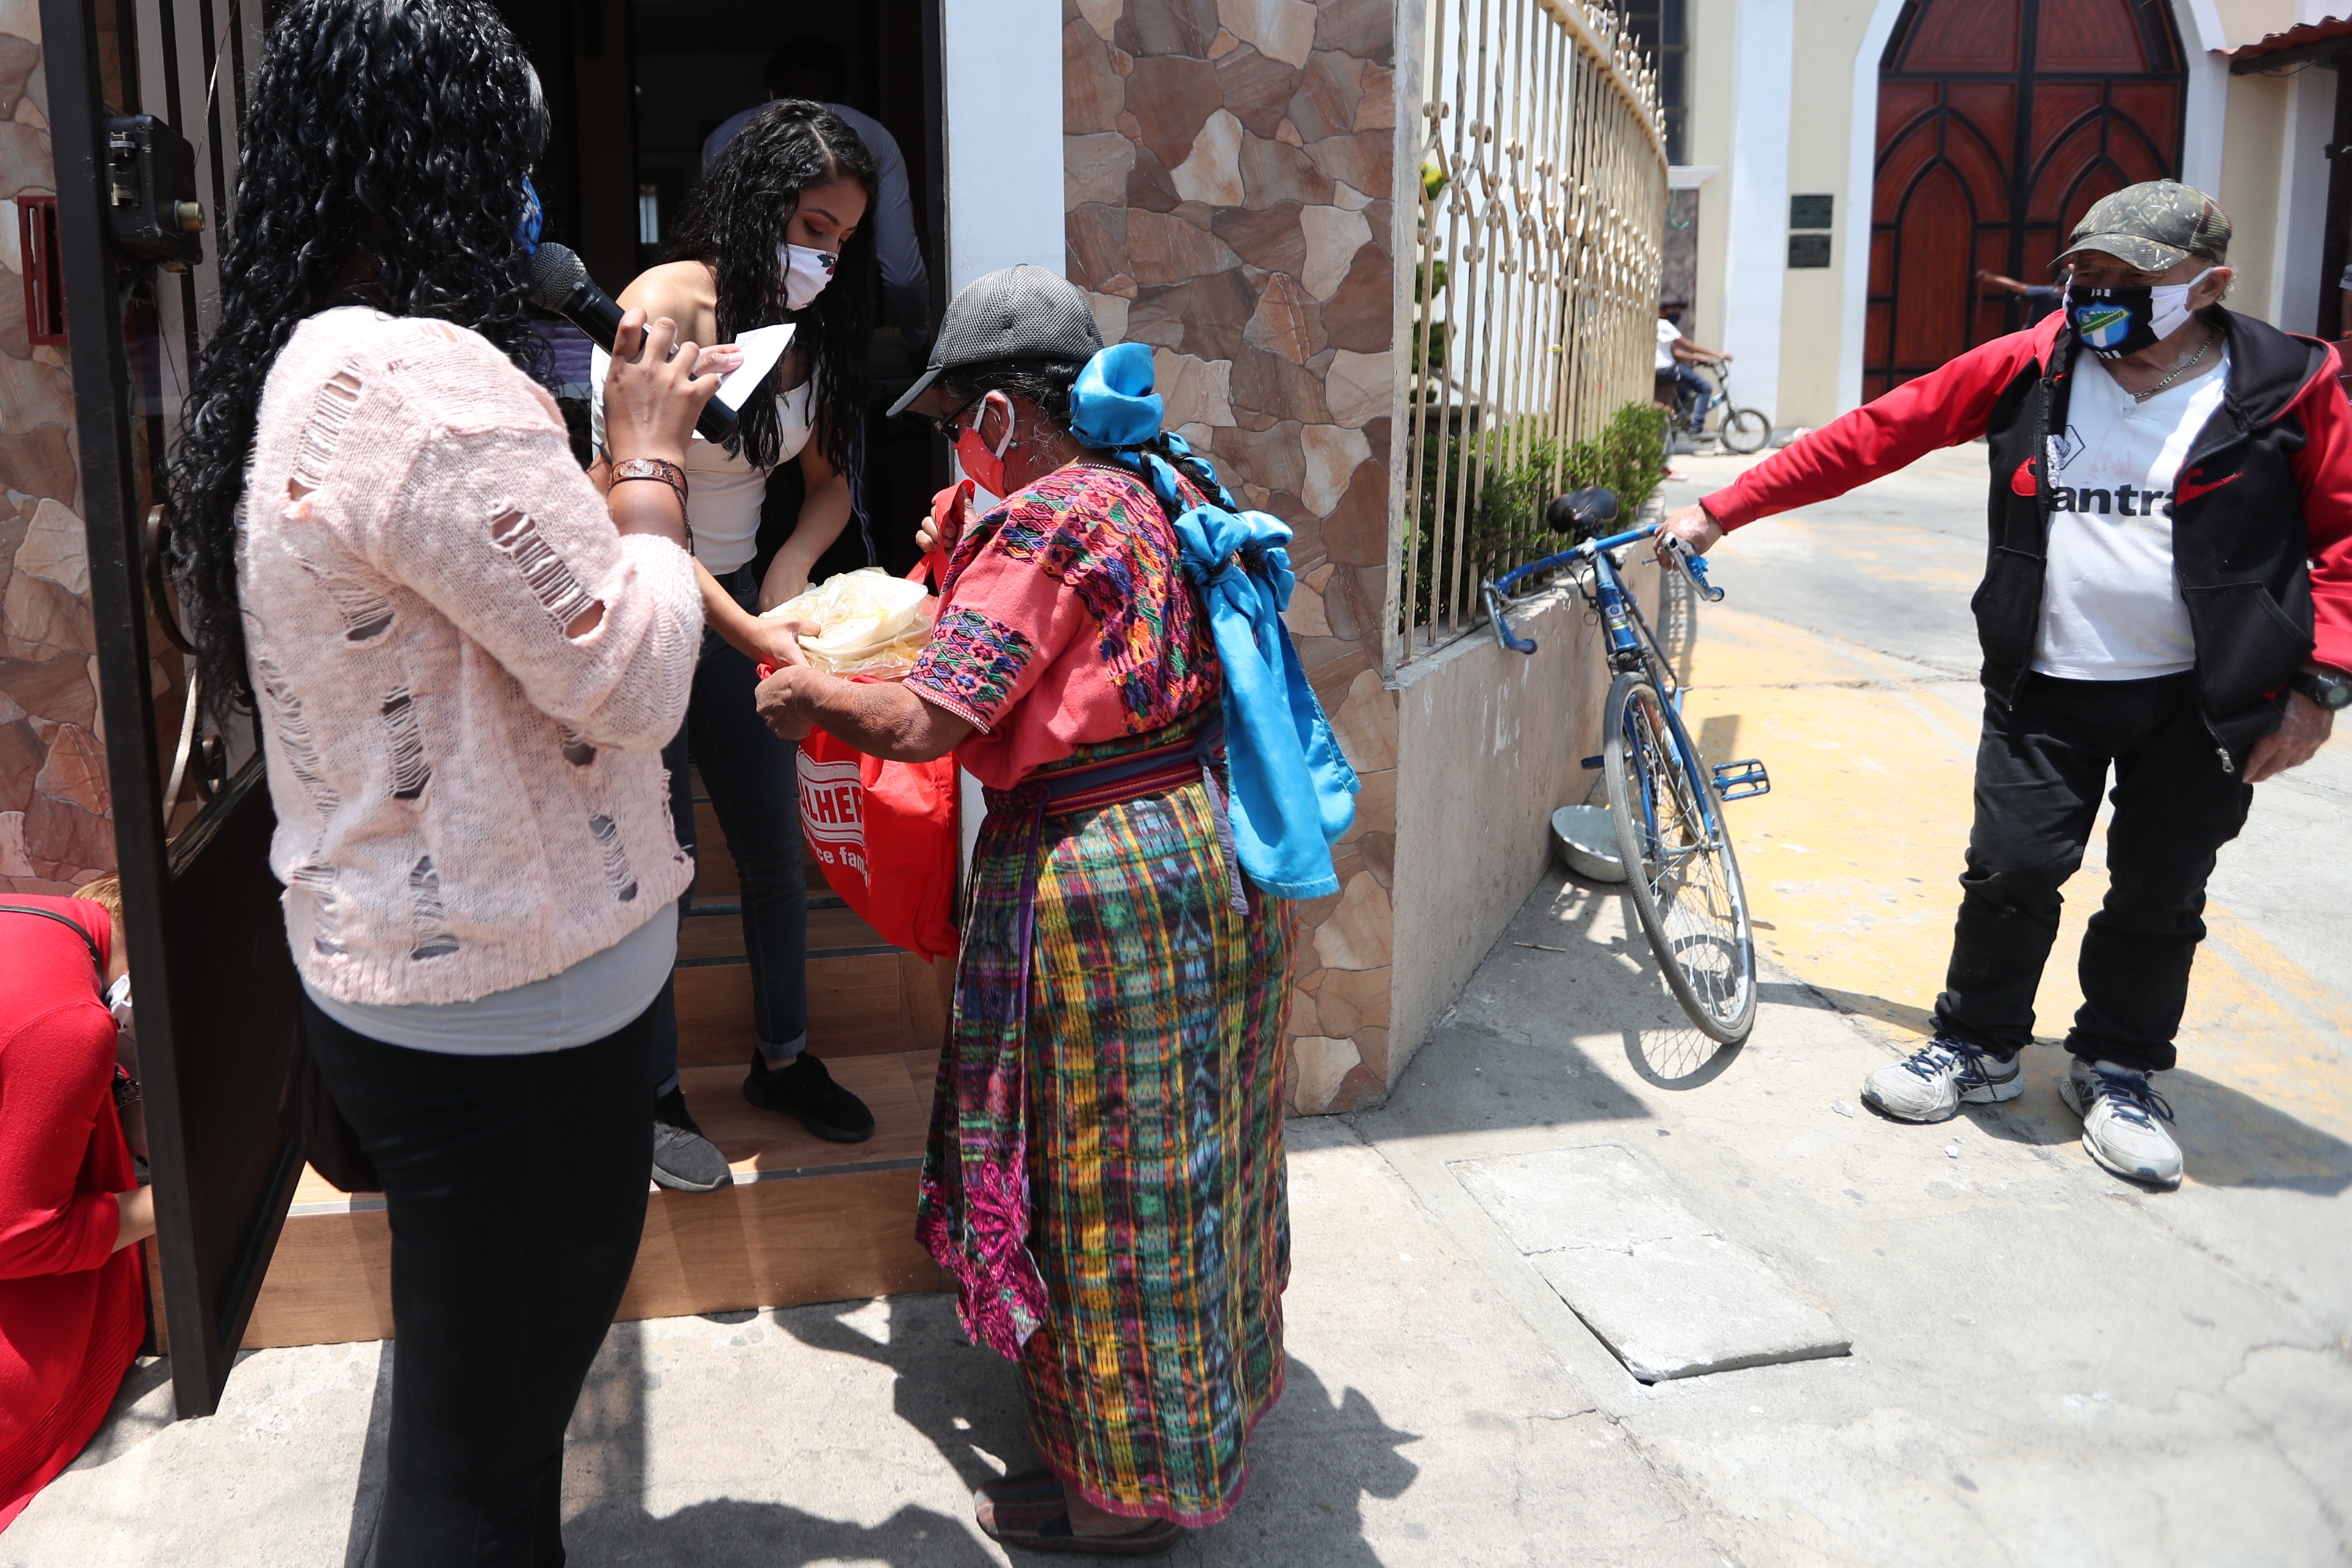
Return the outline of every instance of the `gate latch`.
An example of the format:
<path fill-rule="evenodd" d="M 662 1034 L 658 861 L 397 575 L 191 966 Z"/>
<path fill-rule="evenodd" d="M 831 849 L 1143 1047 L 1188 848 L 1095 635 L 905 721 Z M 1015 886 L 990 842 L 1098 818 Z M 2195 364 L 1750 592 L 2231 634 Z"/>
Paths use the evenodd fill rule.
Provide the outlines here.
<path fill-rule="evenodd" d="M 109 236 L 117 251 L 142 262 L 160 264 L 166 271 L 182 272 L 203 260 L 201 234 L 206 219 L 197 197 L 194 148 L 171 125 L 149 114 L 110 119 L 105 126 L 109 198 L 106 212 Z"/>

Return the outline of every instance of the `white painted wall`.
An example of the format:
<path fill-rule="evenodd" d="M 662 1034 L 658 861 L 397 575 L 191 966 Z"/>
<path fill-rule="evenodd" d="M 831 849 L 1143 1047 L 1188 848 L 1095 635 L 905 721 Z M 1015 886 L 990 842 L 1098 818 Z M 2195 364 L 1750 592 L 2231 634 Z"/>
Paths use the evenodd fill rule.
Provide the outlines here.
<path fill-rule="evenodd" d="M 2230 76 L 2226 55 L 2200 49 L 2184 21 L 2182 29 L 2188 59 L 2188 78 L 2184 122 L 2182 182 L 2218 199 L 2223 175 Z"/>
<path fill-rule="evenodd" d="M 1723 270 L 1724 318 L 1717 346 L 1736 358 L 1740 401 L 1759 407 L 1771 419 L 1777 413 L 1783 335 L 1782 307 L 1786 276 L 1790 135 L 1794 81 L 1794 0 L 1740 0 L 1733 11 L 1730 134 L 1726 163 L 1727 199 Z"/>
<path fill-rule="evenodd" d="M 1871 18 L 1853 59 L 1849 158 L 1844 213 L 1841 227 L 1843 290 L 1839 342 L 1838 413 L 1848 413 L 1862 403 L 1874 180 L 1880 63 L 1905 0 L 1875 0 Z"/>
<path fill-rule="evenodd" d="M 2278 237 L 2272 256 L 2273 324 L 2291 331 L 2307 333 L 2315 331 L 2321 284 L 2320 271 L 2330 170 L 2323 150 L 2332 135 L 2337 72 L 2307 68 L 2288 78 L 2285 121 L 2280 149 Z"/>
<path fill-rule="evenodd" d="M 1066 269 L 1062 122 L 1057 94 L 1040 107 L 1033 91 L 1042 62 L 1058 81 L 1063 14 L 1055 0 L 941 0 L 945 97 L 946 245 L 950 295 L 987 272 L 1026 262 L 1063 274 Z"/>
<path fill-rule="evenodd" d="M 2214 0 L 2173 0 L 2172 12 L 2187 58 L 2189 77 L 2185 116 L 2182 179 L 2186 183 L 2219 199 L 2223 177 L 2230 77 L 2225 53 L 2232 44 Z"/>
<path fill-rule="evenodd" d="M 1035 82 L 1040 62 L 1050 62 L 1051 79 L 1059 79 L 1062 14 L 1056 0 L 940 0 L 945 86 L 944 123 L 947 268 L 950 296 L 989 272 L 1025 262 L 1066 276 L 1064 148 L 1058 92 L 1040 113 L 1033 97 L 1024 106 L 1018 84 Z M 962 863 L 968 867 L 986 807 L 977 779 L 960 773 Z"/>

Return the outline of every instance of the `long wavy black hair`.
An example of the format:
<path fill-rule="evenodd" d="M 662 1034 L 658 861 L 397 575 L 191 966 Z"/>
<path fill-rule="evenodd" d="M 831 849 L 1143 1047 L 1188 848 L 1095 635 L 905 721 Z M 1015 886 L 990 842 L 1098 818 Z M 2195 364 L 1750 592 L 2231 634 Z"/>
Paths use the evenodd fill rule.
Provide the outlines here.
<path fill-rule="evenodd" d="M 794 342 L 811 359 L 815 415 L 826 460 L 856 486 L 862 449 L 866 361 L 877 268 L 874 225 L 879 173 L 874 156 L 846 121 L 819 102 L 779 99 L 754 112 L 704 177 L 666 259 L 702 261 L 716 270 L 718 339 L 730 343 L 742 331 L 791 319 L 798 326 Z M 797 313 L 787 308 L 782 246 L 785 227 L 803 191 L 842 177 L 855 179 L 866 191 L 868 210 L 840 255 L 831 282 L 810 306 Z M 745 402 L 729 451 L 766 470 L 779 463 L 779 435 L 772 379 Z"/>
<path fill-rule="evenodd" d="M 278 354 L 304 318 L 335 305 L 367 304 L 392 314 L 439 318 L 481 333 L 528 371 L 540 360 L 524 301 L 521 182 L 547 142 L 549 116 L 527 57 L 488 0 L 289 0 L 270 29 L 243 128 L 231 223 L 220 262 L 220 322 L 203 348 L 167 484 L 173 510 L 170 558 L 198 653 L 200 683 L 223 722 L 249 695 L 236 572 L 236 514 L 265 382 Z"/>

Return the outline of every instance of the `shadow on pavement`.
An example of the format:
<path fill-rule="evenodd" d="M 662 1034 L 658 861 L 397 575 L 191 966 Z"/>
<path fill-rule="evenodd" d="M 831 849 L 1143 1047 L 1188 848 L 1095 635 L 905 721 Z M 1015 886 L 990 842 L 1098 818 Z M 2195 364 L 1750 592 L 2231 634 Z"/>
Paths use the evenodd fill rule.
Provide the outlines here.
<path fill-rule="evenodd" d="M 965 1512 L 906 1504 L 875 1524 L 833 1519 L 786 1504 L 724 1498 L 694 1502 L 658 1518 L 647 1510 L 647 1373 L 640 1324 L 616 1324 L 587 1378 L 568 1435 L 564 1478 L 566 1548 L 574 1568 L 785 1568 L 847 1562 L 909 1568 L 973 1568 L 1003 1561 Z M 1379 1568 L 1381 1560 L 1363 1537 L 1362 1499 L 1401 1497 L 1420 1472 L 1400 1451 L 1419 1436 L 1387 1425 L 1366 1395 L 1350 1387 L 1334 1395 L 1308 1364 L 1292 1358 L 1283 1396 L 1251 1436 L 1251 1479 L 1233 1517 L 1180 1544 L 1175 1562 L 1264 1562 L 1310 1568 Z M 874 1363 L 894 1373 L 893 1411 L 931 1444 L 966 1489 L 1032 1462 L 1012 1367 L 963 1343 L 946 1296 L 890 1298 L 884 1338 L 842 1320 L 872 1305 L 861 1301 L 763 1314 L 801 1346 Z M 380 1506 L 392 1382 L 391 1344 L 385 1344 L 344 1557 L 346 1568 L 362 1568 L 370 1557 Z M 868 1416 L 811 1406 L 802 1415 L 812 1431 L 834 1430 L 840 1437 L 824 1460 L 861 1468 L 843 1483 L 868 1496 L 898 1489 L 875 1474 L 853 1431 Z M 764 1435 L 730 1431 L 719 1425 L 663 1434 L 663 1442 L 733 1448 Z M 717 1322 L 742 1322 L 757 1314 L 715 1314 Z"/>
<path fill-rule="evenodd" d="M 1249 1481 L 1233 1515 L 1213 1528 L 1193 1533 L 1178 1551 L 1177 1560 L 1266 1562 L 1334 1568 L 1373 1568 L 1381 1560 L 1362 1538 L 1361 1499 L 1401 1497 L 1419 1472 L 1398 1450 L 1419 1437 L 1387 1425 L 1363 1393 L 1346 1388 L 1336 1401 L 1314 1369 L 1294 1356 L 1287 1363 L 1284 1393 L 1251 1434 Z M 891 1299 L 887 1339 L 878 1341 L 840 1320 L 864 1302 L 775 1312 L 772 1321 L 809 1348 L 859 1357 L 894 1371 L 894 1408 L 900 1418 L 924 1435 L 968 1488 L 1034 1465 L 1013 1367 L 990 1353 L 962 1343 L 949 1297 L 931 1295 Z"/>
<path fill-rule="evenodd" d="M 789 1505 L 721 1498 L 690 1504 L 661 1518 L 646 1511 L 646 1376 L 640 1324 L 616 1323 L 590 1373 L 568 1433 L 564 1479 L 566 1555 L 579 1568 L 625 1564 L 634 1568 L 793 1568 L 802 1564 L 853 1562 L 888 1564 L 890 1568 L 962 1568 L 999 1562 L 965 1520 L 919 1506 L 905 1505 L 876 1525 L 830 1519 Z M 665 1441 L 730 1448 L 754 1438 L 755 1434 L 728 1431 L 723 1422 L 694 1432 L 665 1433 Z M 834 1411 L 809 1407 L 804 1416 L 813 1429 L 838 1420 Z M 845 1463 L 859 1463 L 854 1440 L 827 1456 Z M 856 1484 L 870 1488 L 873 1477 L 860 1474 Z"/>
<path fill-rule="evenodd" d="M 1616 887 L 1558 873 L 1531 896 L 1488 956 L 1456 1010 L 1442 1020 L 1405 1076 L 1445 1084 L 1440 1095 L 1401 1097 L 1377 1115 L 1384 1127 L 1419 1132 L 1647 1118 L 1649 1111 L 1610 1088 L 1588 1050 L 1597 1034 L 1616 1035 L 1631 1070 L 1651 1089 L 1686 1091 L 1706 1087 L 1741 1061 L 1740 1048 L 1721 1048 L 1691 1027 L 1668 990 L 1626 895 Z M 2352 1186 L 2352 1144 L 2255 1096 L 2191 1071 L 2175 1070 L 2157 1081 L 2178 1114 L 2173 1124 L 2192 1186 L 2273 1188 L 2330 1197 Z M 1964 1107 L 1964 1118 L 1991 1139 L 2045 1147 L 2079 1140 L 2082 1123 L 2061 1103 L 2054 1086 L 2067 1061 L 2055 1041 L 2041 1040 L 2027 1056 L 2028 1091 L 2015 1103 Z M 1929 1010 L 1881 998 L 1782 979 L 1759 985 L 1762 1004 L 1850 1014 L 1922 1040 L 1934 1032 Z M 1863 1075 L 1891 1058 L 1856 1038 L 1853 1092 L 1858 1098 Z"/>
<path fill-rule="evenodd" d="M 1721 1075 L 1738 1058 L 1739 1047 L 1723 1045 L 1694 1028 L 1668 988 L 1655 954 L 1641 933 L 1632 897 L 1614 884 L 1598 883 L 1572 874 L 1566 876 L 1549 913 L 1564 934 L 1572 934 L 1583 944 L 1580 952 L 1614 957 L 1632 995 L 1654 994 L 1655 1006 L 1641 1009 L 1652 1020 L 1621 1030 L 1627 1063 L 1645 1083 L 1666 1091 L 1685 1091 L 1705 1086 Z M 1604 910 L 1613 911 L 1622 937 L 1595 935 L 1596 919 Z M 1772 988 L 1759 986 L 1759 995 L 1769 1000 Z"/>
<path fill-rule="evenodd" d="M 2331 1197 L 2352 1186 L 2352 1143 L 2309 1124 L 2256 1097 L 2194 1071 L 2178 1069 L 2158 1075 L 2155 1084 L 2176 1113 L 2169 1128 L 2182 1150 L 2189 1186 L 2291 1190 Z M 1962 1106 L 1962 1118 L 1990 1139 L 2024 1145 L 2047 1146 L 2078 1142 L 2084 1124 L 2059 1097 L 2055 1083 L 2068 1070 L 2068 1055 L 2053 1041 L 2038 1040 L 2024 1057 L 2028 1087 L 2018 1100 L 2000 1104 Z M 1838 995 L 1843 1011 L 1864 1011 L 1845 1005 L 1842 993 Z"/>
<path fill-rule="evenodd" d="M 1924 1040 L 1934 1035 L 1934 1015 L 1929 1009 L 1895 1002 L 1878 997 L 1822 987 L 1781 983 L 1762 987 L 1764 1000 L 1820 1007 L 1823 1002 L 1839 1012 L 1866 1018 Z"/>
<path fill-rule="evenodd" d="M 1658 1089 L 1681 1092 L 1703 1087 L 1717 1079 L 1738 1060 L 1740 1047 L 1722 1044 L 1690 1026 L 1676 1029 L 1644 1030 L 1628 1029 L 1622 1031 L 1625 1055 L 1630 1067 L 1646 1083 Z"/>
<path fill-rule="evenodd" d="M 2352 1186 L 2352 1144 L 2310 1125 L 2248 1093 L 2194 1072 L 2175 1069 L 2155 1081 L 2176 1113 L 2170 1129 L 2182 1150 L 2189 1186 L 2293 1190 L 2327 1197 Z M 2083 1124 L 2060 1100 L 2054 1083 L 2067 1070 L 2067 1055 L 2054 1046 L 2039 1042 L 2026 1059 L 2030 1087 L 2019 1100 L 2001 1105 L 1965 1107 L 1965 1118 L 1990 1138 L 2040 1146 L 2079 1141 Z"/>
<path fill-rule="evenodd" d="M 343 1568 L 368 1568 L 385 1489 L 386 1453 L 392 1402 L 393 1342 L 382 1341 L 346 1542 Z"/>

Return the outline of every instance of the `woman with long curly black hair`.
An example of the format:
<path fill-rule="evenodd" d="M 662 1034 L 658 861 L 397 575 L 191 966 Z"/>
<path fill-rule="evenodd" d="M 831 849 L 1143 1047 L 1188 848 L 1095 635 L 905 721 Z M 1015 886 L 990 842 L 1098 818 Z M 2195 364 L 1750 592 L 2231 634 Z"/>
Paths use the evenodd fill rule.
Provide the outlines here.
<path fill-rule="evenodd" d="M 247 693 L 258 713 L 277 824 L 270 852 L 301 987 L 308 1049 L 383 1184 L 393 1236 L 392 1295 L 398 1357 L 377 1565 L 560 1563 L 562 1433 L 631 1270 L 646 1210 L 645 1085 L 689 863 L 672 836 L 660 752 L 683 717 L 702 613 L 683 520 L 686 444 L 697 415 L 740 350 L 699 351 L 667 321 L 625 318 L 605 398 L 614 468 L 606 496 L 578 467 L 552 399 L 525 373 L 524 259 L 537 235 L 528 172 L 548 126 L 530 67 L 488 0 L 290 0 L 270 31 L 245 123 L 218 329 L 205 348 L 172 476 L 176 565 L 199 639 L 202 678 L 217 708 Z"/>
<path fill-rule="evenodd" d="M 709 793 L 738 869 L 744 946 L 750 960 L 756 1045 L 742 1092 L 753 1105 L 794 1116 L 812 1133 L 833 1141 L 859 1142 L 872 1135 L 873 1115 L 807 1049 L 805 884 L 794 747 L 772 734 L 753 711 L 756 666 L 798 657 L 792 627 L 757 615 L 807 588 L 810 570 L 851 518 L 859 462 L 875 250 L 866 225 L 878 178 L 873 156 L 845 120 L 815 102 L 779 99 L 758 110 L 707 173 L 667 261 L 637 277 L 619 300 L 675 319 L 697 341 L 730 343 L 749 329 L 791 323 L 792 347 L 742 407 L 738 434 L 721 447 L 698 441 L 685 459 L 692 487 L 688 512 L 707 623 L 687 726 L 667 753 L 678 838 L 694 848 L 688 753 Z M 706 1191 L 730 1180 L 728 1163 L 694 1122 L 680 1085 L 675 1009 L 666 1009 L 655 1051 L 653 1178 L 671 1188 Z M 770 474 L 797 459 L 807 492 L 795 526 L 761 579 L 751 565 Z"/>

